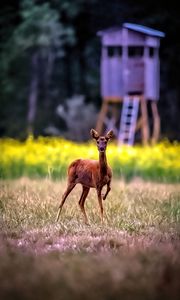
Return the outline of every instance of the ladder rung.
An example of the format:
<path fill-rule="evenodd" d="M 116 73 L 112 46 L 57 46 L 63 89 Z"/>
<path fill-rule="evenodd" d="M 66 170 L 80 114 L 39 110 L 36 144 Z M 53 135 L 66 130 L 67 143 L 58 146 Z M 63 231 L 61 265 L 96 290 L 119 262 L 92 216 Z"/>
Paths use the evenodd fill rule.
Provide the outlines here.
<path fill-rule="evenodd" d="M 130 123 L 131 123 L 135 120 L 133 119 L 137 116 L 130 116 L 132 117 L 123 118 L 121 123 L 125 124 Z"/>
<path fill-rule="evenodd" d="M 122 131 L 122 135 L 128 135 L 129 136 L 130 135 L 130 131 Z"/>
<path fill-rule="evenodd" d="M 119 138 L 120 140 L 124 140 L 127 139 L 128 140 L 130 138 L 129 135 L 125 134 L 121 135 Z"/>
<path fill-rule="evenodd" d="M 130 112 L 134 109 L 132 108 L 126 107 L 124 110 L 124 112 Z"/>
<path fill-rule="evenodd" d="M 137 114 L 137 110 L 133 109 L 135 110 L 133 110 L 130 112 L 131 111 L 126 112 L 122 112 L 124 115 L 129 116 L 136 115 Z"/>
<path fill-rule="evenodd" d="M 120 129 L 124 130 L 127 129 L 125 130 L 129 130 L 132 126 L 128 124 L 129 125 L 125 124 L 122 124 L 122 128 Z"/>

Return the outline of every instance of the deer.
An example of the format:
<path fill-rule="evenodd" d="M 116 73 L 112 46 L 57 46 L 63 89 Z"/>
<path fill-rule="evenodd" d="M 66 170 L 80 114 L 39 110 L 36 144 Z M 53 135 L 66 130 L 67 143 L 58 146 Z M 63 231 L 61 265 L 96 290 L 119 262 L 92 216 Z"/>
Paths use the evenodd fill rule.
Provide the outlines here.
<path fill-rule="evenodd" d="M 78 183 L 82 185 L 82 193 L 79 201 L 79 205 L 84 217 L 85 224 L 89 224 L 86 212 L 84 207 L 85 201 L 88 195 L 90 188 L 95 188 L 97 192 L 97 196 L 100 209 L 100 213 L 101 223 L 103 223 L 103 206 L 102 199 L 105 200 L 107 196 L 111 189 L 112 171 L 110 167 L 107 163 L 106 152 L 106 148 L 109 141 L 113 136 L 113 130 L 108 131 L 105 136 L 100 136 L 96 130 L 92 129 L 90 131 L 91 136 L 96 142 L 99 153 L 99 160 L 82 159 L 78 159 L 74 161 L 69 165 L 67 173 L 68 177 L 67 188 L 62 197 L 62 200 L 59 206 L 57 217 L 56 221 L 58 221 L 64 204 L 68 196 L 74 188 Z M 102 190 L 105 185 L 107 186 L 106 194 L 102 195 Z"/>

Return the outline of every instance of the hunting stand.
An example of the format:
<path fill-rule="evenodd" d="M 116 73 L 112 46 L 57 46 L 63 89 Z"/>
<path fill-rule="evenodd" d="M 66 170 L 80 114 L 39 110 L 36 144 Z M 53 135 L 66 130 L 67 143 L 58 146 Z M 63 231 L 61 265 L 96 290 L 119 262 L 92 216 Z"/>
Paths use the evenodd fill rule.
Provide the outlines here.
<path fill-rule="evenodd" d="M 152 133 L 151 140 L 154 144 L 158 140 L 160 132 L 160 117 L 158 111 L 157 102 L 159 98 L 159 85 L 160 77 L 159 54 L 160 38 L 164 37 L 164 33 L 144 26 L 129 23 L 125 23 L 120 27 L 112 28 L 98 32 L 98 36 L 100 36 L 102 45 L 101 64 L 101 95 L 103 100 L 101 109 L 99 115 L 96 128 L 98 132 L 102 133 L 106 126 L 106 130 L 113 129 L 116 133 L 118 143 L 133 145 L 135 138 L 135 133 L 140 130 L 142 143 L 147 144 L 150 139 L 150 128 L 147 103 L 150 103 L 152 118 Z"/>

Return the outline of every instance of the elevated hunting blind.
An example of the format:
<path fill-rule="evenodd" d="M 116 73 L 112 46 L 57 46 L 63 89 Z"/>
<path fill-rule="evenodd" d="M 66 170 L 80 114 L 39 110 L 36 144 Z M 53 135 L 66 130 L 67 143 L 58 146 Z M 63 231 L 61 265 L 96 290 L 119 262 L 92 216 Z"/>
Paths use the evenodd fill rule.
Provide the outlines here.
<path fill-rule="evenodd" d="M 117 138 L 120 143 L 134 144 L 135 131 L 141 129 L 143 143 L 147 143 L 149 139 L 149 127 L 148 120 L 147 101 L 151 102 L 153 121 L 153 128 L 152 139 L 155 143 L 159 136 L 160 126 L 160 120 L 157 107 L 157 101 L 159 98 L 159 85 L 160 79 L 159 54 L 160 38 L 164 37 L 164 33 L 141 25 L 125 23 L 120 27 L 111 28 L 98 32 L 98 36 L 100 36 L 102 45 L 101 60 L 101 94 L 103 101 L 97 124 L 97 130 L 102 132 L 105 124 L 115 128 L 119 114 L 116 109 L 117 103 L 122 103 L 120 121 L 120 125 L 117 131 Z M 112 117 L 108 120 L 109 109 L 112 113 Z"/>

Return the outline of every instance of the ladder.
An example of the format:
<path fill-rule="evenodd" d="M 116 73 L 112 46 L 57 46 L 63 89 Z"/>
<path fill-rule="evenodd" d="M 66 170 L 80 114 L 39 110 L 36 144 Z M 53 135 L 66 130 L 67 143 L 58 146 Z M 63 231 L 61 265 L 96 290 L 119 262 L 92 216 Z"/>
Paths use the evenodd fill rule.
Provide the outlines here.
<path fill-rule="evenodd" d="M 119 133 L 118 138 L 118 143 L 121 144 L 133 145 L 134 141 L 136 125 L 138 115 L 139 103 L 139 97 L 135 96 L 134 97 L 130 96 L 125 96 L 123 103 L 122 111 L 121 116 Z"/>

